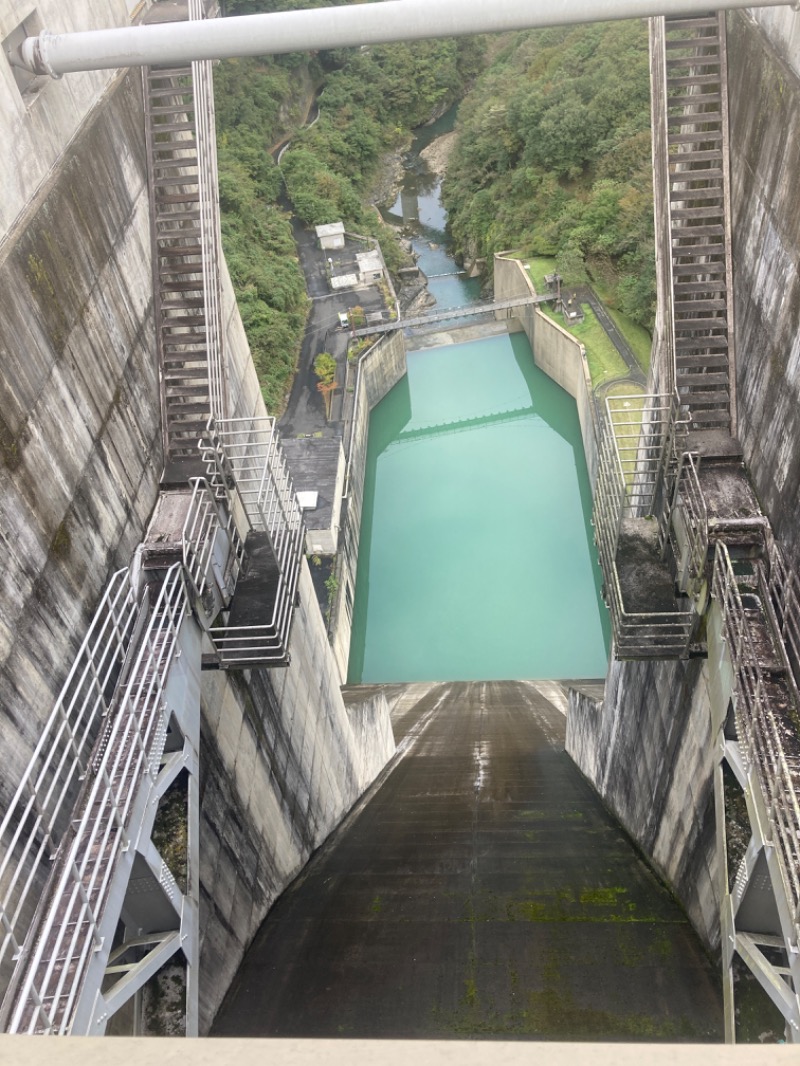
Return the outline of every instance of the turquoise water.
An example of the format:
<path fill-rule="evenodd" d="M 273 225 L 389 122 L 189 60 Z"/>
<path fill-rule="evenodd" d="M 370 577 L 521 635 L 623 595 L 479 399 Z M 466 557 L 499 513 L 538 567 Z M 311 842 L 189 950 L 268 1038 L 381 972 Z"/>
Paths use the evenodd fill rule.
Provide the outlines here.
<path fill-rule="evenodd" d="M 408 374 L 372 412 L 348 681 L 354 683 L 430 680 L 470 680 L 602 677 L 606 673 L 609 632 L 590 529 L 591 497 L 574 400 L 534 366 L 526 335 L 514 334 L 408 354 Z"/>

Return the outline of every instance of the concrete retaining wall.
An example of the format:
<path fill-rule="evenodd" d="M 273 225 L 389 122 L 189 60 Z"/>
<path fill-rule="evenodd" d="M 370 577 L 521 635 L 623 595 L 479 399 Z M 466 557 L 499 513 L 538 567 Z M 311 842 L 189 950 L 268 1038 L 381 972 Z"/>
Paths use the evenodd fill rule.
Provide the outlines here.
<path fill-rule="evenodd" d="M 786 8 L 728 15 L 729 43 L 732 195 L 739 432 L 753 483 L 780 541 L 796 564 L 800 564 L 800 214 L 797 209 L 797 176 L 800 159 L 800 16 Z M 706 662 L 652 664 L 612 663 L 602 706 L 573 693 L 568 721 L 567 750 L 626 828 L 674 888 L 699 931 L 712 946 L 719 942 L 711 792 L 710 711 Z"/>
<path fill-rule="evenodd" d="M 0 591 L 0 811 L 6 808 L 72 662 L 110 572 L 127 564 L 142 535 L 158 495 L 162 466 L 159 388 L 154 345 L 150 240 L 140 73 L 117 79 L 80 129 L 0 248 L 3 315 L 0 324 L 0 542 L 4 567 Z M 202 676 L 201 805 L 201 1015 L 206 1030 L 244 951 L 270 905 L 384 765 L 394 748 L 386 701 L 346 711 L 339 689 L 339 677 L 305 563 L 293 622 L 290 668 L 241 674 L 207 673 Z M 225 339 L 234 416 L 266 414 L 227 274 L 223 279 Z M 372 373 L 364 388 L 374 389 Z"/>
<path fill-rule="evenodd" d="M 362 513 L 370 413 L 374 407 L 407 372 L 405 340 L 402 331 L 383 336 L 362 358 L 357 375 L 353 422 L 350 428 L 351 438 L 346 487 L 346 508 L 338 567 L 339 587 L 333 609 L 333 623 L 331 629 L 331 643 L 342 683 L 346 681 L 349 653 Z"/>
<path fill-rule="evenodd" d="M 498 313 L 511 315 L 519 319 L 531 345 L 535 364 L 575 399 L 577 408 L 590 483 L 594 489 L 597 469 L 597 434 L 590 376 L 584 348 L 574 337 L 535 306 L 531 305 Z M 502 300 L 536 294 L 534 286 L 520 261 L 497 254 L 494 259 L 494 281 L 495 299 Z"/>

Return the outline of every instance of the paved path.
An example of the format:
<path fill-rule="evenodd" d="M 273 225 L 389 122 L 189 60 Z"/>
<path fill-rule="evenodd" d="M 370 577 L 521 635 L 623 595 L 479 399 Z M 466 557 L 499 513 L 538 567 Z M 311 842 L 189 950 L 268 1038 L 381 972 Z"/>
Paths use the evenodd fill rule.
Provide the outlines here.
<path fill-rule="evenodd" d="M 352 258 L 356 250 L 363 250 L 363 245 L 350 243 L 344 252 L 323 252 L 317 245 L 315 233 L 293 219 L 293 233 L 311 304 L 297 369 L 285 410 L 279 422 L 281 433 L 286 437 L 320 434 L 327 436 L 340 435 L 341 427 L 326 419 L 323 399 L 317 388 L 318 381 L 313 369 L 314 358 L 322 351 L 327 351 L 336 358 L 338 366 L 337 380 L 344 383 L 348 333 L 339 327 L 338 313 L 359 305 L 366 311 L 383 309 L 383 298 L 375 286 L 367 286 L 332 294 L 327 278 L 326 259 Z"/>
<path fill-rule="evenodd" d="M 551 682 L 412 685 L 410 701 L 392 692 L 400 753 L 382 783 L 360 804 L 279 901 L 257 935 L 219 1015 L 212 1035 L 289 1037 L 721 1040 L 722 1011 L 717 977 L 682 912 L 646 866 L 563 750 L 564 716 L 546 697 L 558 689 Z"/>
<path fill-rule="evenodd" d="M 589 305 L 623 360 L 629 368 L 629 378 L 645 388 L 647 379 L 633 351 L 619 330 L 603 304 L 596 295 L 590 286 L 581 286 L 574 290 L 577 294 L 580 301 Z"/>

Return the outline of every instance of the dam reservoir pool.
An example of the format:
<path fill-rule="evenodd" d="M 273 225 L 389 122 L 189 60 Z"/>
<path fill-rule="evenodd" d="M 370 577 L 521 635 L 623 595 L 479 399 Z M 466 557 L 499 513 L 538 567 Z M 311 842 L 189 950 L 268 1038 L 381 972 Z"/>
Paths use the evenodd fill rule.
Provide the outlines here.
<path fill-rule="evenodd" d="M 348 679 L 350 683 L 449 680 L 596 678 L 606 674 L 609 632 L 590 527 L 591 495 L 574 400 L 535 366 L 527 336 L 519 333 L 408 353 L 408 373 L 374 409 L 371 416 Z"/>

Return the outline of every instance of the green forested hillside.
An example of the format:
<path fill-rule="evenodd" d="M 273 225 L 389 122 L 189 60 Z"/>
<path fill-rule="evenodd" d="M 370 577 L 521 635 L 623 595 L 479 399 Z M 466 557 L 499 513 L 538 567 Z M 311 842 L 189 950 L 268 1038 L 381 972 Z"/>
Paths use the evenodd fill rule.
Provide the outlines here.
<path fill-rule="evenodd" d="M 403 264 L 398 244 L 375 210 L 364 206 L 364 197 L 375 179 L 387 151 L 406 143 L 410 130 L 442 112 L 462 95 L 480 67 L 483 48 L 477 39 L 432 41 L 336 51 L 319 56 L 327 69 L 319 98 L 320 120 L 299 134 L 283 157 L 281 167 L 288 194 L 297 217 L 311 226 L 342 218 L 351 229 L 378 237 L 390 271 Z"/>
<path fill-rule="evenodd" d="M 289 215 L 276 204 L 281 188 L 280 174 L 268 150 L 294 124 L 304 120 L 302 100 L 293 89 L 300 75 L 287 58 L 272 60 L 241 59 L 223 62 L 215 68 L 219 181 L 223 247 L 267 407 L 278 413 L 290 383 L 302 339 L 308 309 L 304 276 L 296 254 Z"/>
<path fill-rule="evenodd" d="M 591 276 L 621 310 L 638 323 L 651 328 L 654 314 L 654 271 L 647 23 L 643 20 L 533 31 L 516 35 L 499 53 L 460 106 L 457 145 L 450 163 L 443 196 L 457 251 L 475 257 L 517 247 L 524 255 L 555 255 L 561 273 L 574 285 Z"/>
<path fill-rule="evenodd" d="M 292 56 L 224 61 L 215 68 L 215 77 L 223 244 L 267 406 L 278 411 L 290 383 L 302 337 L 307 305 L 303 275 L 295 254 L 288 213 L 278 205 L 283 190 L 296 217 L 308 226 L 343 219 L 350 229 L 379 237 L 388 268 L 395 269 L 404 263 L 400 246 L 374 210 L 364 205 L 364 196 L 376 176 L 386 151 L 405 143 L 411 129 L 432 117 L 460 97 L 480 67 L 483 48 L 478 40 L 450 40 L 346 50 L 310 57 Z M 228 0 L 227 13 L 242 14 L 311 6 L 305 0 Z M 320 119 L 309 129 L 300 131 L 311 87 L 319 87 Z M 269 153 L 271 147 L 291 136 L 291 144 L 277 168 Z"/>

